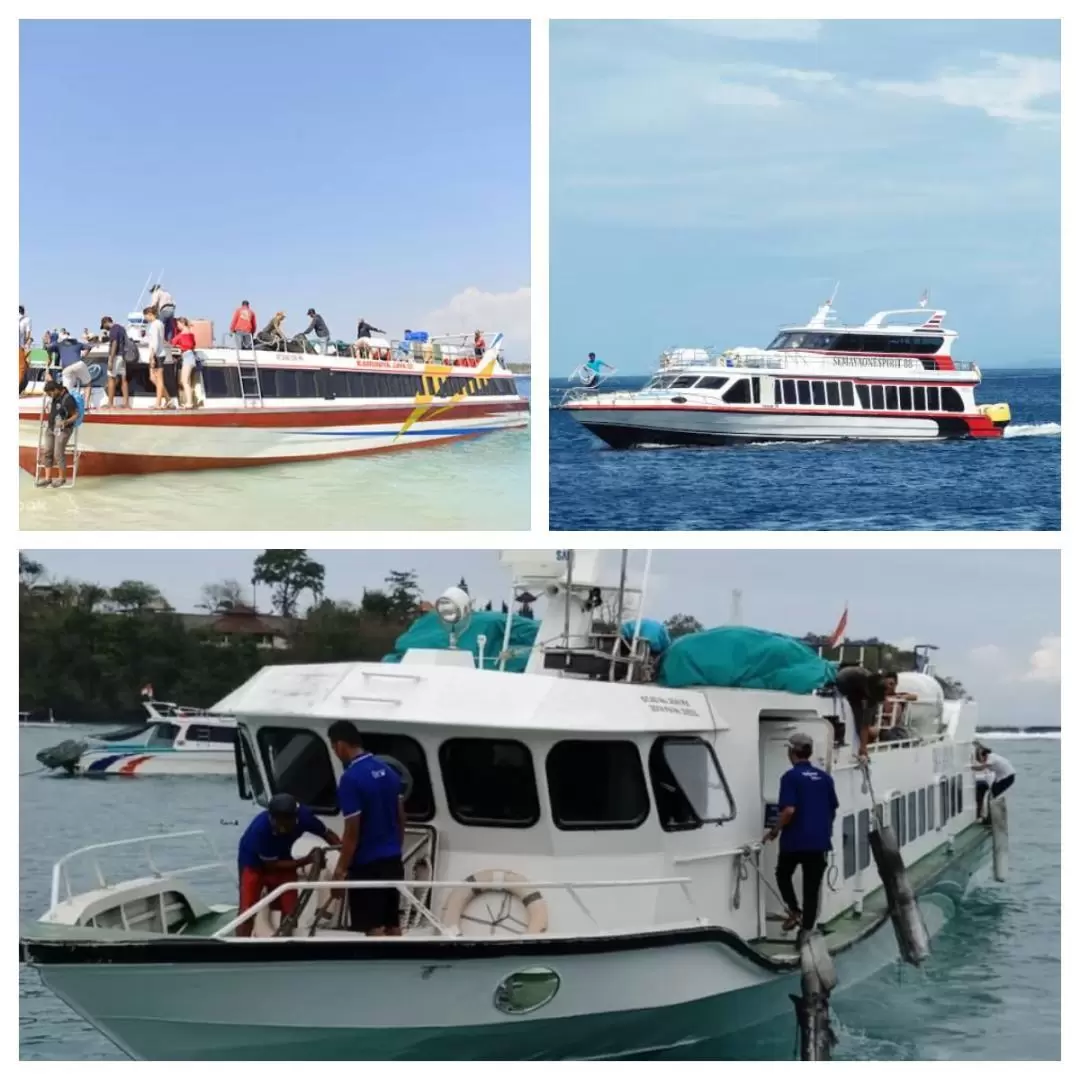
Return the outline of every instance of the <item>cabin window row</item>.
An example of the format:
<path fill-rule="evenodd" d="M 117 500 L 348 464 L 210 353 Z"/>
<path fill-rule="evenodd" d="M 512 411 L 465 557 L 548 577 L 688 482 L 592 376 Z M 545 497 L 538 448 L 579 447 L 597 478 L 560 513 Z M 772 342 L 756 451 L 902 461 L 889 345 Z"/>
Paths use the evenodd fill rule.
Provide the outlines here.
<path fill-rule="evenodd" d="M 647 757 L 648 785 L 638 745 L 626 740 L 562 740 L 545 755 L 544 770 L 553 823 L 563 831 L 635 829 L 648 819 L 653 803 L 663 831 L 685 831 L 735 818 L 735 803 L 712 747 L 697 737 L 663 736 L 654 740 Z M 506 739 L 450 738 L 438 747 L 439 765 L 450 814 L 460 824 L 479 827 L 530 828 L 540 820 L 540 800 L 532 753 L 522 742 Z M 325 741 L 313 732 L 300 729 L 261 728 L 257 742 L 272 790 L 264 792 L 248 738 L 239 739 L 237 762 L 242 797 L 247 797 L 248 786 L 258 799 L 284 790 L 318 813 L 337 814 L 336 782 Z M 406 798 L 406 817 L 415 822 L 429 822 L 435 815 L 434 791 L 424 749 L 410 736 L 364 733 L 364 747 L 409 775 L 412 784 Z"/>
<path fill-rule="evenodd" d="M 889 820 L 898 844 L 901 848 L 943 825 L 963 811 L 963 793 L 962 776 L 957 775 L 907 793 L 894 795 L 890 800 Z M 871 857 L 869 839 L 871 818 L 869 809 L 864 809 L 855 814 L 845 815 L 841 825 L 842 871 L 845 880 L 870 866 Z"/>
<path fill-rule="evenodd" d="M 855 407 L 857 396 L 859 408 L 866 411 L 964 412 L 964 404 L 961 396 L 954 387 L 936 387 L 855 383 L 843 380 L 781 379 L 774 382 L 774 405 L 805 405 Z"/>
<path fill-rule="evenodd" d="M 805 332 L 796 331 L 780 333 L 769 346 L 769 350 L 808 350 L 858 354 L 924 355 L 938 353 L 945 339 L 940 336 Z"/>
<path fill-rule="evenodd" d="M 447 398 L 463 392 L 471 396 L 511 396 L 517 393 L 513 379 L 504 377 L 484 379 L 453 375 L 439 382 L 435 377 L 399 372 L 341 371 L 325 369 L 311 370 L 260 366 L 258 370 L 259 387 L 262 397 L 267 399 L 404 398 L 412 399 L 422 393 Z M 204 366 L 201 373 L 207 398 L 241 398 L 256 393 L 253 379 L 246 379 L 246 388 L 241 386 L 240 370 L 235 367 Z M 155 391 L 145 364 L 129 365 L 129 391 L 136 396 L 152 396 Z M 105 386 L 106 374 L 102 363 L 102 371 L 92 385 Z M 245 373 L 254 369 L 245 365 Z"/>
<path fill-rule="evenodd" d="M 648 389 L 659 389 L 682 390 L 688 389 L 705 390 L 720 390 L 727 387 L 721 398 L 726 402 L 736 404 L 760 404 L 760 378 L 756 376 L 751 377 L 733 378 L 729 376 L 714 376 L 682 375 L 660 377 L 649 384 Z"/>

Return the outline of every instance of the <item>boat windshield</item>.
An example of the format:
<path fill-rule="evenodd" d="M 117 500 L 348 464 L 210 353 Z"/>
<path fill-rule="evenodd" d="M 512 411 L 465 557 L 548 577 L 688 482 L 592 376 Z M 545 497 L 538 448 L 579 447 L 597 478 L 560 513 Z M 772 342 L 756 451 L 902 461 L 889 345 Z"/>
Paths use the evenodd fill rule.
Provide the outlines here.
<path fill-rule="evenodd" d="M 767 350 L 805 350 L 862 354 L 930 355 L 938 352 L 945 339 L 941 336 L 919 334 L 829 333 L 810 331 L 783 331 L 767 346 Z"/>
<path fill-rule="evenodd" d="M 154 725 L 146 744 L 152 747 L 172 747 L 180 730 L 178 725 L 168 722 L 159 722 Z"/>
<path fill-rule="evenodd" d="M 670 387 L 675 380 L 676 376 L 668 375 L 660 375 L 654 377 L 645 387 L 645 389 L 665 389 Z"/>

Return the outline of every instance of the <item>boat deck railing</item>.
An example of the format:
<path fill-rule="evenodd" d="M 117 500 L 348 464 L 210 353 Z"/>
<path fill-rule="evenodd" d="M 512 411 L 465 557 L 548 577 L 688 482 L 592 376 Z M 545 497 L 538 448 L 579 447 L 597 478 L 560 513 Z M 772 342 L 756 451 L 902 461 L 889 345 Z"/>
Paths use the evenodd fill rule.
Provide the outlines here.
<path fill-rule="evenodd" d="M 144 868 L 154 877 L 179 877 L 221 868 L 227 865 L 221 858 L 208 834 L 203 829 L 150 835 L 89 845 L 67 853 L 53 865 L 50 896 L 50 910 L 62 901 L 70 901 L 76 895 L 71 886 L 71 864 L 81 861 L 89 865 L 99 888 L 104 889 L 121 882 L 108 878 L 99 858 L 105 852 L 114 853 L 122 849 L 141 851 L 144 856 Z M 154 857 L 154 848 L 159 845 L 180 840 L 190 841 L 199 837 L 213 857 L 212 861 L 202 862 L 177 868 L 161 869 Z M 130 880 L 130 869 L 126 869 L 124 880 Z"/>
<path fill-rule="evenodd" d="M 801 371 L 812 370 L 818 374 L 824 369 L 839 369 L 848 373 L 865 370 L 880 371 L 897 370 L 918 372 L 933 371 L 958 371 L 980 373 L 976 363 L 954 361 L 949 358 L 950 366 L 942 366 L 940 357 L 872 356 L 855 353 L 825 353 L 772 350 L 765 350 L 716 352 L 711 350 L 702 350 L 707 356 L 683 357 L 667 353 L 662 354 L 659 374 L 700 370 L 704 373 L 718 369 Z"/>
<path fill-rule="evenodd" d="M 405 901 L 409 909 L 409 919 L 417 917 L 417 925 L 429 928 L 439 937 L 456 938 L 463 936 L 458 928 L 444 924 L 427 904 L 414 895 L 415 890 L 430 893 L 437 889 L 476 891 L 477 881 L 420 880 L 408 882 L 398 880 L 378 881 L 320 881 L 285 882 L 264 896 L 254 905 L 214 932 L 213 938 L 229 938 L 239 926 L 254 918 L 288 892 L 313 892 L 329 894 L 360 889 L 395 889 Z M 566 892 L 586 916 L 596 921 L 580 894 L 584 891 L 594 890 L 680 887 L 692 912 L 695 906 L 689 889 L 692 879 L 688 877 L 664 877 L 666 878 L 577 881 L 526 881 L 530 892 L 541 890 L 561 890 Z M 497 881 L 489 885 L 493 892 L 501 888 Z M 250 940 L 239 937 L 238 941 Z"/>

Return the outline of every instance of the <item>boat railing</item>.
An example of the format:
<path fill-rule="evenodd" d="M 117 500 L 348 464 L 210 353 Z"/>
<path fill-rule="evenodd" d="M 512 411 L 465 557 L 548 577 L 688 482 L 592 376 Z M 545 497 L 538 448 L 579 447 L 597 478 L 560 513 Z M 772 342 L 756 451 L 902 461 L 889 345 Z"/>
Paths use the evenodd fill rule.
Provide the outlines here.
<path fill-rule="evenodd" d="M 320 881 L 287 881 L 266 894 L 255 904 L 216 931 L 211 937 L 227 938 L 240 926 L 274 903 L 287 892 L 319 892 L 328 894 L 359 889 L 394 889 L 403 897 L 410 910 L 409 917 L 418 916 L 418 924 L 427 924 L 439 937 L 454 938 L 462 936 L 459 929 L 443 923 L 428 906 L 413 895 L 414 890 L 430 894 L 438 889 L 456 890 L 461 889 L 476 890 L 477 881 L 451 881 L 423 880 L 404 882 L 399 880 L 377 881 Z M 692 879 L 688 877 L 587 881 L 528 881 L 529 890 L 565 890 L 587 917 L 594 918 L 580 895 L 579 891 L 630 888 L 680 887 L 692 911 L 694 904 L 689 888 Z M 494 882 L 490 888 L 497 890 L 500 886 Z"/>
<path fill-rule="evenodd" d="M 50 897 L 50 910 L 62 901 L 69 901 L 77 894 L 71 889 L 71 863 L 82 860 L 89 864 L 99 888 L 105 889 L 116 883 L 108 878 L 102 866 L 100 856 L 105 852 L 114 853 L 121 849 L 141 849 L 145 859 L 144 865 L 154 877 L 180 877 L 223 867 L 227 865 L 221 858 L 208 834 L 203 829 L 155 834 L 121 840 L 88 845 L 68 853 L 53 864 Z M 167 841 L 192 840 L 200 837 L 213 857 L 212 861 L 201 862 L 179 868 L 161 869 L 154 857 L 153 847 Z M 125 871 L 125 880 L 130 880 L 130 871 Z"/>
<path fill-rule="evenodd" d="M 703 374 L 718 369 L 742 369 L 788 371 L 812 370 L 819 374 L 822 369 L 838 368 L 845 372 L 855 369 L 882 370 L 892 369 L 915 372 L 934 371 L 958 371 L 979 373 L 979 367 L 973 362 L 960 362 L 951 360 L 948 367 L 941 366 L 937 357 L 871 356 L 855 353 L 807 353 L 794 350 L 735 350 L 720 352 L 704 350 L 705 356 L 683 358 L 664 354 L 661 361 L 660 374 L 701 370 Z"/>

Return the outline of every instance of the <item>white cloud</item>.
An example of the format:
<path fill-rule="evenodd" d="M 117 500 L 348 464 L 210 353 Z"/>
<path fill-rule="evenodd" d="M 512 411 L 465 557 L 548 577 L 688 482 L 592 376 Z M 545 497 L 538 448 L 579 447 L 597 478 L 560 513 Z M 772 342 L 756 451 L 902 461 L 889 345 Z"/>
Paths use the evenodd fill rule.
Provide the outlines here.
<path fill-rule="evenodd" d="M 1038 647 L 1030 656 L 1028 662 L 1028 669 L 1023 677 L 1026 681 L 1049 682 L 1060 682 L 1061 676 L 1061 640 L 1059 636 L 1046 636 L 1041 639 Z"/>
<path fill-rule="evenodd" d="M 865 81 L 862 85 L 878 92 L 936 100 L 955 106 L 981 109 L 989 116 L 1021 123 L 1051 124 L 1057 120 L 1057 112 L 1033 107 L 1040 101 L 1060 94 L 1060 62 L 1054 59 L 987 53 L 986 57 L 992 64 L 976 71 L 951 71 L 922 82 Z"/>
<path fill-rule="evenodd" d="M 664 20 L 667 26 L 689 32 L 718 37 L 754 41 L 813 41 L 819 37 L 822 26 L 821 20 L 785 20 L 781 19 L 751 20 L 726 19 L 720 20 L 688 20 Z"/>
<path fill-rule="evenodd" d="M 446 305 L 424 316 L 423 322 L 433 334 L 470 332 L 478 327 L 489 335 L 501 331 L 508 340 L 507 360 L 520 362 L 529 358 L 528 348 L 530 337 L 531 313 L 531 288 L 523 287 L 511 292 L 494 293 L 485 292 L 474 286 L 469 286 L 451 298 Z"/>

